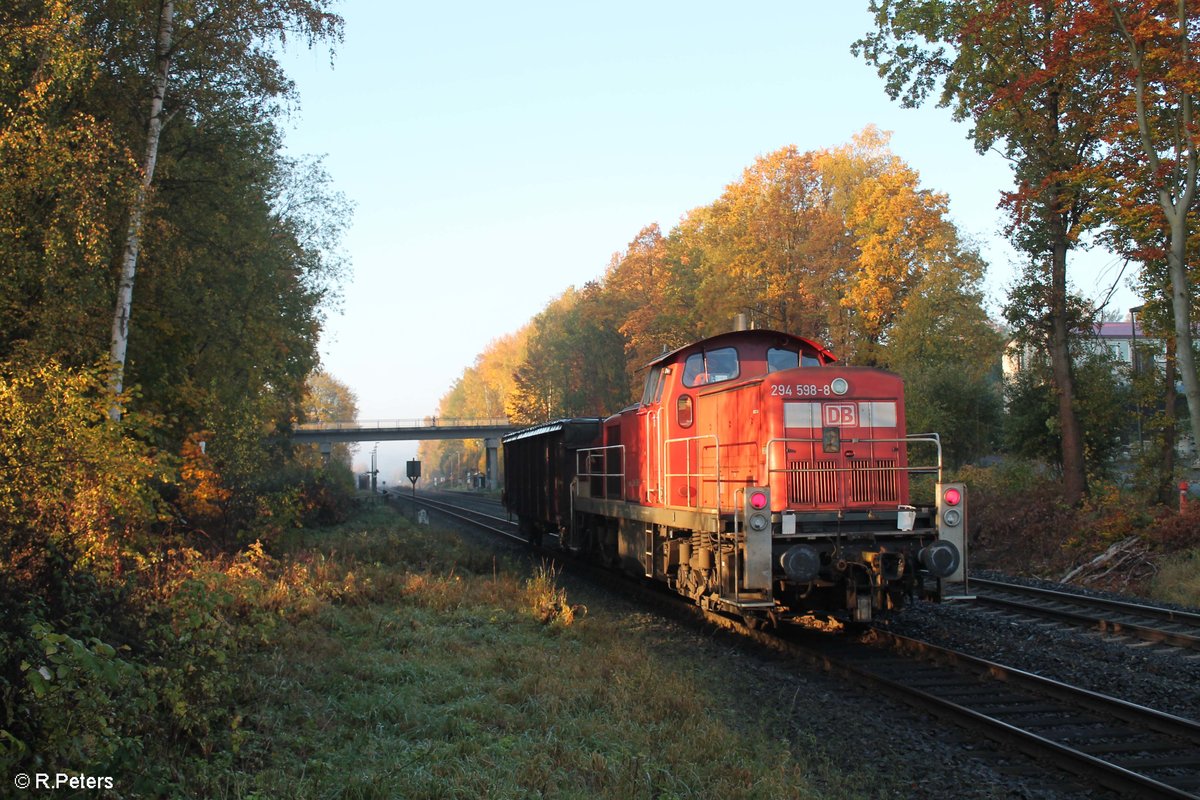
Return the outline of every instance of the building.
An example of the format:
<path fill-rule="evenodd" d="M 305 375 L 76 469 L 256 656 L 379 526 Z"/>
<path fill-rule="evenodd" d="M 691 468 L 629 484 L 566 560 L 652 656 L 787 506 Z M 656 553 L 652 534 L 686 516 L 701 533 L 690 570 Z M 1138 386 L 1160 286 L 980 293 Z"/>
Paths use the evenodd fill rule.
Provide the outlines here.
<path fill-rule="evenodd" d="M 1115 360 L 1131 371 L 1145 368 L 1145 364 L 1137 362 L 1135 358 L 1145 358 L 1148 351 L 1153 353 L 1153 358 L 1159 369 L 1165 369 L 1165 349 L 1161 339 L 1146 335 L 1140 322 L 1131 315 L 1131 319 L 1114 322 L 1102 322 L 1095 326 L 1094 336 L 1086 345 L 1096 351 L 1107 350 Z M 1003 361 L 1003 373 L 1006 379 L 1012 377 L 1027 367 L 1033 358 L 1046 358 L 1045 354 L 1036 352 L 1027 346 L 1021 346 L 1011 341 L 1006 349 Z"/>

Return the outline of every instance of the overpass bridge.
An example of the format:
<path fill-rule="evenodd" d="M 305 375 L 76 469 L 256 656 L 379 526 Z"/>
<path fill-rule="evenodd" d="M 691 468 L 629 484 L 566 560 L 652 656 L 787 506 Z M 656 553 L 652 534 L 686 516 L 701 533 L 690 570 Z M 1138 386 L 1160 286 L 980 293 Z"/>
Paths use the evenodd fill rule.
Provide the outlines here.
<path fill-rule="evenodd" d="M 293 443 L 314 443 L 319 445 L 323 454 L 328 457 L 333 443 L 338 442 L 443 440 L 448 439 L 482 439 L 485 445 L 486 463 L 486 479 L 488 488 L 495 488 L 497 471 L 497 453 L 501 436 L 524 427 L 510 423 L 506 418 L 470 419 L 427 417 L 414 420 L 366 420 L 304 423 L 293 426 L 292 439 Z"/>

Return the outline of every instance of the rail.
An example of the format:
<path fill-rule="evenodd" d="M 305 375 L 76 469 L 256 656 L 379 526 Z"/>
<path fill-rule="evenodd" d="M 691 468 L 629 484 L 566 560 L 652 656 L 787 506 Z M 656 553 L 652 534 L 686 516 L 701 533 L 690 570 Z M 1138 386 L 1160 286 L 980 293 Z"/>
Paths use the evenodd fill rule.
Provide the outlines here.
<path fill-rule="evenodd" d="M 998 580 L 972 577 L 971 584 L 984 591 L 976 592 L 978 602 L 1016 612 L 1055 619 L 1087 628 L 1093 628 L 1108 634 L 1135 637 L 1139 639 L 1192 650 L 1200 650 L 1200 614 L 1124 601 L 1120 601 L 1040 587 L 1022 585 Z"/>

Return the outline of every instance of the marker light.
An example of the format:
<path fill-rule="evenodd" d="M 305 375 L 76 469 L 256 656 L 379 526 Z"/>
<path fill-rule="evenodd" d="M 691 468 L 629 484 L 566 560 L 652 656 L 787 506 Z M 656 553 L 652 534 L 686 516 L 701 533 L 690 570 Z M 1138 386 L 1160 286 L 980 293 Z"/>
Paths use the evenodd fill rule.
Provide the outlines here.
<path fill-rule="evenodd" d="M 945 490 L 943 495 L 943 499 L 946 504 L 952 506 L 958 505 L 961 501 L 961 492 L 956 488 L 952 487 Z"/>

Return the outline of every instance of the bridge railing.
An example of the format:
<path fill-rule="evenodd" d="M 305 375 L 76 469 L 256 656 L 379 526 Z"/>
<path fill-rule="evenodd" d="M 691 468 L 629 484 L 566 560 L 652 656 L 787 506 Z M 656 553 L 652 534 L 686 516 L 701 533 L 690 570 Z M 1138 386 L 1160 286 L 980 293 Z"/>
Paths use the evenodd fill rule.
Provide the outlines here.
<path fill-rule="evenodd" d="M 298 423 L 293 428 L 298 431 L 340 431 L 409 428 L 451 427 L 456 428 L 489 428 L 510 426 L 514 424 L 505 418 L 452 418 L 431 416 L 418 419 L 386 420 L 366 420 Z"/>

